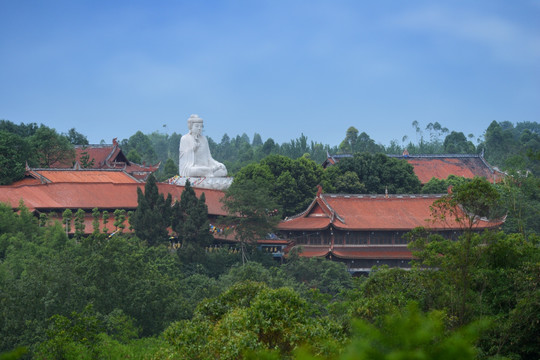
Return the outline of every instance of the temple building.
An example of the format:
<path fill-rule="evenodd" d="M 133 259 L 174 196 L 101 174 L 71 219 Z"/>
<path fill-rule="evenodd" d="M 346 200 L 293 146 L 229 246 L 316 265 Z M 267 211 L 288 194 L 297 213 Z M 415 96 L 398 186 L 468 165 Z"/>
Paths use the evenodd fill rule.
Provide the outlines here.
<path fill-rule="evenodd" d="M 100 230 L 107 226 L 109 234 L 115 231 L 113 224 L 113 214 L 115 210 L 135 211 L 137 207 L 137 188 L 144 190 L 145 184 L 138 181 L 124 171 L 120 170 L 76 170 L 70 169 L 60 170 L 45 169 L 43 170 L 32 170 L 30 173 L 37 178 L 30 176 L 14 184 L 0 187 L 0 202 L 9 204 L 13 209 L 18 209 L 21 199 L 27 208 L 37 216 L 45 214 L 50 221 L 62 221 L 62 214 L 64 210 L 71 209 L 74 214 L 79 208 L 85 211 L 85 234 L 91 234 L 93 230 L 92 209 L 97 208 L 100 212 L 107 211 L 111 217 L 107 225 L 104 225 L 102 217 L 99 221 Z M 208 210 L 209 221 L 215 224 L 218 217 L 226 215 L 220 201 L 224 194 L 223 191 L 193 188 L 198 198 L 204 191 Z M 180 200 L 184 187 L 162 183 L 157 183 L 158 191 L 166 196 L 171 193 L 173 203 Z M 124 232 L 130 232 L 128 221 L 126 216 Z M 216 232 L 215 237 L 219 238 L 222 233 Z M 69 234 L 72 234 L 76 231 L 72 227 Z"/>
<path fill-rule="evenodd" d="M 345 263 L 351 273 L 359 273 L 368 272 L 372 266 L 385 265 L 392 267 L 410 268 L 412 254 L 408 249 L 405 234 L 415 228 L 420 227 L 454 240 L 463 232 L 463 225 L 451 219 L 443 221 L 433 221 L 431 217 L 430 206 L 443 195 L 363 195 L 323 194 L 320 189 L 315 199 L 304 212 L 286 219 L 279 224 L 278 228 L 283 239 L 290 241 L 288 251 L 299 250 L 300 256 L 313 257 L 321 257 Z M 475 225 L 474 231 L 499 228 L 503 224 L 504 219 L 493 221 L 479 219 Z"/>
<path fill-rule="evenodd" d="M 407 195 L 323 194 L 320 187 L 316 197 L 305 211 L 280 222 L 276 233 L 258 241 L 259 248 L 282 260 L 290 251 L 298 251 L 300 256 L 325 258 L 345 263 L 351 273 L 366 273 L 375 265 L 387 265 L 393 267 L 410 268 L 412 255 L 408 248 L 404 235 L 415 228 L 422 227 L 448 238 L 455 239 L 463 232 L 462 225 L 449 219 L 437 222 L 431 220 L 430 206 L 443 195 Z M 0 186 L 0 202 L 9 204 L 13 209 L 18 209 L 21 199 L 27 208 L 39 217 L 62 221 L 62 213 L 69 208 L 74 214 L 79 208 L 85 211 L 85 234 L 94 232 L 92 210 L 96 208 L 102 213 L 107 210 L 111 217 L 106 224 L 101 216 L 99 222 L 100 231 L 110 233 L 119 230 L 114 226 L 113 212 L 118 209 L 126 211 L 125 232 L 130 232 L 127 216 L 137 208 L 137 188 L 143 189 L 148 176 L 159 168 L 159 164 L 149 166 L 130 163 L 120 148 L 115 138 L 112 145 L 76 146 L 77 157 L 74 165 L 43 169 L 27 168 L 24 178 L 8 186 Z M 423 184 L 434 178 L 445 179 L 450 175 L 467 177 L 482 176 L 493 182 L 498 181 L 503 175 L 484 160 L 482 155 L 422 155 L 412 156 L 405 153 L 400 156 L 391 156 L 408 161 Z M 193 187 L 198 198 L 205 193 L 211 232 L 216 240 L 215 246 L 235 246 L 234 236 L 226 234 L 219 226 L 218 217 L 227 215 L 220 202 L 224 195 L 223 190 Z M 157 183 L 159 192 L 166 196 L 170 194 L 174 202 L 180 199 L 185 187 L 174 183 Z M 480 219 L 475 224 L 475 231 L 499 228 L 505 219 L 494 220 Z M 329 166 L 350 155 L 329 155 L 325 165 Z M 73 226 L 69 233 L 76 232 Z"/>
<path fill-rule="evenodd" d="M 150 174 L 155 172 L 159 169 L 160 163 L 150 165 L 134 163 L 128 160 L 115 137 L 112 144 L 107 144 L 75 145 L 75 164 L 58 163 L 52 166 L 53 168 L 92 169 L 110 169 L 123 170 L 135 178 L 145 181 Z"/>
<path fill-rule="evenodd" d="M 27 185 L 31 185 L 62 182 L 65 183 L 139 183 L 143 181 L 134 177 L 122 169 L 94 169 L 50 168 L 31 168 L 27 166 L 25 173 L 23 178 L 11 184 L 11 186 Z"/>

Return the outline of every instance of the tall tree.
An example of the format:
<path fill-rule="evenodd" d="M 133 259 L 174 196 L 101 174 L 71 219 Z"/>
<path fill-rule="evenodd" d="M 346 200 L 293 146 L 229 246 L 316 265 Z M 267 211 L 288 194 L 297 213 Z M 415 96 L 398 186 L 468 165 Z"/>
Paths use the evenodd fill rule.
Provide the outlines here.
<path fill-rule="evenodd" d="M 255 132 L 253 138 L 252 142 L 252 146 L 255 147 L 262 146 L 263 144 L 263 142 L 260 134 L 256 133 Z"/>
<path fill-rule="evenodd" d="M 323 175 L 323 171 L 322 167 L 306 157 L 301 157 L 294 160 L 281 155 L 270 155 L 262 160 L 257 164 L 251 164 L 241 169 L 235 176 L 234 182 L 238 183 L 254 181 L 259 187 L 267 188 L 270 196 L 279 206 L 283 211 L 283 216 L 289 216 L 304 210 L 307 205 L 311 202 L 316 193 L 317 186 L 320 182 Z"/>
<path fill-rule="evenodd" d="M 24 139 L 18 135 L 4 131 L 0 131 L 0 185 L 7 185 L 23 177 L 25 170 L 25 161 L 31 162 L 32 158 L 32 154 L 30 146 L 27 140 Z"/>
<path fill-rule="evenodd" d="M 272 138 L 268 138 L 264 143 L 262 149 L 262 153 L 266 156 L 272 154 L 275 149 L 277 145 Z"/>
<path fill-rule="evenodd" d="M 41 126 L 30 138 L 30 142 L 38 157 L 39 166 L 48 167 L 59 164 L 71 166 L 75 159 L 75 151 L 73 146 L 66 137 L 57 133 L 56 130 L 49 128 L 45 126 Z"/>
<path fill-rule="evenodd" d="M 209 230 L 208 209 L 205 200 L 204 192 L 198 199 L 194 190 L 187 180 L 185 187 L 180 200 L 172 206 L 171 226 L 182 246 L 179 250 L 179 256 L 184 263 L 203 262 L 205 247 L 212 243 L 213 237 Z"/>
<path fill-rule="evenodd" d="M 506 160 L 510 155 L 515 153 L 515 143 L 511 129 L 504 129 L 497 121 L 493 121 L 485 131 L 483 147 L 485 150 L 485 154 L 486 158 L 490 163 L 501 166 L 504 166 Z"/>
<path fill-rule="evenodd" d="M 5 131 L 10 133 L 15 134 L 23 138 L 27 138 L 33 135 L 39 127 L 36 123 L 29 123 L 27 124 L 21 123 L 18 125 L 8 120 L 0 120 L 0 131 Z"/>
<path fill-rule="evenodd" d="M 150 164 L 154 164 L 159 160 L 150 137 L 144 134 L 140 131 L 138 131 L 128 139 L 122 140 L 121 145 L 123 151 L 127 152 L 129 159 L 129 154 L 131 150 L 135 150 L 139 154 L 141 158 L 141 162 L 145 162 Z"/>
<path fill-rule="evenodd" d="M 441 142 L 440 137 L 445 134 L 449 132 L 448 128 L 444 127 L 438 122 L 432 123 L 431 122 L 426 126 L 426 130 L 430 130 L 430 134 L 431 142 L 439 144 Z"/>
<path fill-rule="evenodd" d="M 500 206 L 500 195 L 494 186 L 484 178 L 476 177 L 467 181 L 463 181 L 452 188 L 450 193 L 437 200 L 432 206 L 432 214 L 435 219 L 443 219 L 448 217 L 462 224 L 462 228 L 470 233 L 481 218 L 485 218 L 492 219 L 503 215 L 500 211 L 504 211 Z"/>
<path fill-rule="evenodd" d="M 89 144 L 88 140 L 86 136 L 78 132 L 77 132 L 75 128 L 71 128 L 68 132 L 67 134 L 64 134 L 72 145 L 87 145 Z"/>
<path fill-rule="evenodd" d="M 384 147 L 380 145 L 376 144 L 374 140 L 370 138 L 368 134 L 364 132 L 363 132 L 358 136 L 355 148 L 355 152 L 366 152 L 374 154 L 376 153 L 380 153 L 384 152 Z"/>
<path fill-rule="evenodd" d="M 481 217 L 492 219 L 500 215 L 499 200 L 500 196 L 494 187 L 484 178 L 475 177 L 471 180 L 460 184 L 452 188 L 452 192 L 435 201 L 432 206 L 432 215 L 435 221 L 448 217 L 461 224 L 464 232 L 457 243 L 443 242 L 445 251 L 449 256 L 442 260 L 447 268 L 452 269 L 450 275 L 454 275 L 457 292 L 457 317 L 460 325 L 468 323 L 472 318 L 471 303 L 476 295 L 471 290 L 473 272 L 483 248 L 478 246 L 479 238 L 474 232 L 475 226 Z"/>
<path fill-rule="evenodd" d="M 358 130 L 354 127 L 352 126 L 347 129 L 345 138 L 341 143 L 339 147 L 341 153 L 352 153 L 356 152 L 356 145 L 358 138 Z"/>
<path fill-rule="evenodd" d="M 176 175 L 178 175 L 178 171 L 179 169 L 177 164 L 170 158 L 168 158 L 165 163 L 163 170 L 163 173 L 161 177 L 165 180 L 175 176 Z"/>
<path fill-rule="evenodd" d="M 166 199 L 158 190 L 155 177 L 151 174 L 146 181 L 144 194 L 140 188 L 137 188 L 137 195 L 138 203 L 137 208 L 131 218 L 131 223 L 135 231 L 136 236 L 145 241 L 150 245 L 156 245 L 164 243 L 168 240 L 168 228 L 170 221 L 172 199 L 169 193 Z"/>
<path fill-rule="evenodd" d="M 501 199 L 508 211 L 508 215 L 502 229 L 508 233 L 514 233 L 518 232 L 527 236 L 531 234 L 540 234 L 540 217 L 537 215 L 540 214 L 540 179 L 532 174 L 514 172 L 504 178 L 502 183 L 496 184 L 501 194 Z"/>
<path fill-rule="evenodd" d="M 444 152 L 450 154 L 473 154 L 476 150 L 474 144 L 470 141 L 468 141 L 463 132 L 457 132 L 453 131 L 448 135 L 447 135 L 445 139 L 443 144 L 444 148 Z"/>
<path fill-rule="evenodd" d="M 345 158 L 341 160 L 335 165 L 326 170 L 326 175 L 328 179 L 326 191 L 337 192 L 349 192 L 358 189 L 365 189 L 365 193 L 383 194 L 387 191 L 392 194 L 407 193 L 418 193 L 420 190 L 420 181 L 414 173 L 412 165 L 408 164 L 405 160 L 390 158 L 383 154 L 356 153 L 352 158 Z M 357 177 L 352 177 L 350 173 L 355 173 Z"/>
<path fill-rule="evenodd" d="M 240 242 L 243 256 L 243 262 L 246 262 L 246 245 L 253 244 L 256 240 L 265 238 L 269 233 L 273 232 L 279 221 L 278 210 L 278 205 L 271 198 L 267 187 L 261 187 L 254 181 L 248 181 L 244 182 L 233 183 L 226 193 L 222 201 L 226 210 L 230 215 L 226 218 L 226 223 L 232 227 L 232 232 L 236 238 Z"/>

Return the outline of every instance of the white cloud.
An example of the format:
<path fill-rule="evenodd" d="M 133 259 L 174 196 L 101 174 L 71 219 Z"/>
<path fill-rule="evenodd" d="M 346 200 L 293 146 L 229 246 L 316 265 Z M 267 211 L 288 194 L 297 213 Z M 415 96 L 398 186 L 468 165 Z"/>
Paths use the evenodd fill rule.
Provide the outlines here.
<path fill-rule="evenodd" d="M 540 35 L 536 29 L 529 29 L 524 26 L 501 15 L 481 14 L 465 9 L 459 10 L 433 6 L 405 13 L 391 19 L 391 23 L 396 26 L 413 30 L 426 31 L 447 35 L 471 42 L 489 49 L 494 56 L 501 60 L 517 63 L 537 63 L 540 59 Z"/>

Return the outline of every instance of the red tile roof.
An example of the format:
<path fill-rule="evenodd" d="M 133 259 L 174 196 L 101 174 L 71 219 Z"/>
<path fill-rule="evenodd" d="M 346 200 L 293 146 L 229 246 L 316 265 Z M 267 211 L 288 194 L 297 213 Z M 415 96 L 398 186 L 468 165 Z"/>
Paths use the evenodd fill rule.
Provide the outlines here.
<path fill-rule="evenodd" d="M 100 209 L 135 209 L 137 205 L 137 188 L 144 189 L 144 184 L 138 183 L 85 183 L 49 183 L 34 185 L 0 186 L 0 202 L 8 203 L 14 208 L 18 207 L 19 200 L 23 199 L 26 206 L 31 210 L 46 210 L 55 211 L 68 208 L 90 210 L 96 207 Z M 209 214 L 218 216 L 226 214 L 220 201 L 224 193 L 218 190 L 200 189 L 195 188 L 195 193 L 199 197 L 204 191 Z M 168 184 L 158 183 L 159 192 L 163 194 L 171 194 L 173 202 L 180 199 L 184 187 Z"/>
<path fill-rule="evenodd" d="M 86 182 L 95 183 L 99 182 L 122 183 L 137 183 L 139 181 L 124 171 L 111 169 L 107 170 L 101 169 L 82 169 L 78 170 L 70 169 L 27 169 L 24 179 L 11 185 L 34 184 L 55 182 L 62 182 L 81 183 Z"/>
<path fill-rule="evenodd" d="M 318 218 L 311 217 L 307 216 L 308 217 L 301 217 L 286 219 L 279 224 L 278 227 L 281 230 L 315 231 L 327 229 L 331 223 L 330 218 L 326 216 Z"/>
<path fill-rule="evenodd" d="M 93 168 L 101 168 L 107 165 L 108 161 L 109 162 L 115 161 L 118 156 L 121 152 L 121 150 L 117 144 L 108 144 L 104 145 L 97 145 L 75 146 L 76 154 L 76 159 L 80 164 L 81 158 L 85 152 L 88 156 L 88 161 L 94 160 Z M 126 162 L 127 158 L 126 160 L 122 153 L 121 158 L 122 162 Z"/>
<path fill-rule="evenodd" d="M 347 195 L 319 194 L 305 212 L 280 222 L 278 230 L 289 231 L 323 230 L 331 225 L 337 229 L 357 231 L 407 231 L 420 226 L 436 230 L 448 230 L 459 229 L 463 227 L 452 219 L 436 222 L 431 221 L 430 205 L 443 195 Z M 502 225 L 503 220 L 494 221 L 480 220 L 476 223 L 476 228 L 493 228 Z M 322 208 L 324 214 L 320 213 Z"/>
<path fill-rule="evenodd" d="M 413 166 L 415 173 L 423 185 L 434 177 L 438 179 L 446 179 L 451 175 L 459 176 L 467 178 L 483 177 L 492 182 L 495 182 L 503 178 L 504 174 L 494 169 L 479 155 L 419 155 L 415 156 L 393 156 L 396 158 L 404 159 Z"/>
<path fill-rule="evenodd" d="M 11 184 L 11 186 L 30 185 L 34 185 L 43 183 L 40 180 L 33 177 L 26 177 L 22 179 L 15 182 Z"/>
<path fill-rule="evenodd" d="M 106 144 L 76 145 L 75 147 L 76 157 L 74 166 L 72 163 L 59 163 L 53 164 L 52 168 L 80 168 L 82 164 L 82 156 L 87 154 L 89 162 L 93 160 L 94 162 L 91 168 L 94 169 L 121 169 L 138 179 L 145 180 L 149 174 L 159 170 L 160 163 L 151 165 L 141 164 L 136 164 L 127 160 L 126 155 L 123 153 L 115 137 L 113 140 L 113 144 Z"/>
<path fill-rule="evenodd" d="M 302 251 L 299 254 L 299 256 L 304 257 L 324 257 L 330 253 L 331 249 L 329 245 L 309 245 L 303 246 L 305 245 L 301 245 L 296 248 L 301 247 Z"/>

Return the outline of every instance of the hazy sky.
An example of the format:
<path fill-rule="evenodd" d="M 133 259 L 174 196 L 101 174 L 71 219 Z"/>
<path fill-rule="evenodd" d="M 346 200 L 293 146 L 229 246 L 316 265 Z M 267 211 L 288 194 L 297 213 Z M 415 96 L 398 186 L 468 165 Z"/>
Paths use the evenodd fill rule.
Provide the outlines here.
<path fill-rule="evenodd" d="M 513 122 L 540 121 L 540 0 L 438 1 L 255 1 L 74 1 L 0 0 L 0 118 L 19 123 L 42 123 L 64 133 L 73 127 L 88 137 L 91 143 L 127 138 L 138 130 L 185 133 L 189 115 L 196 112 L 205 120 L 205 134 L 219 142 L 225 132 L 230 136 L 259 133 L 265 141 L 269 137 L 280 143 L 305 135 L 311 140 L 337 146 L 350 125 L 366 132 L 378 143 L 386 144 L 407 134 L 414 141 L 413 120 L 423 126 L 436 121 L 450 129 L 481 136 L 492 120 Z"/>

